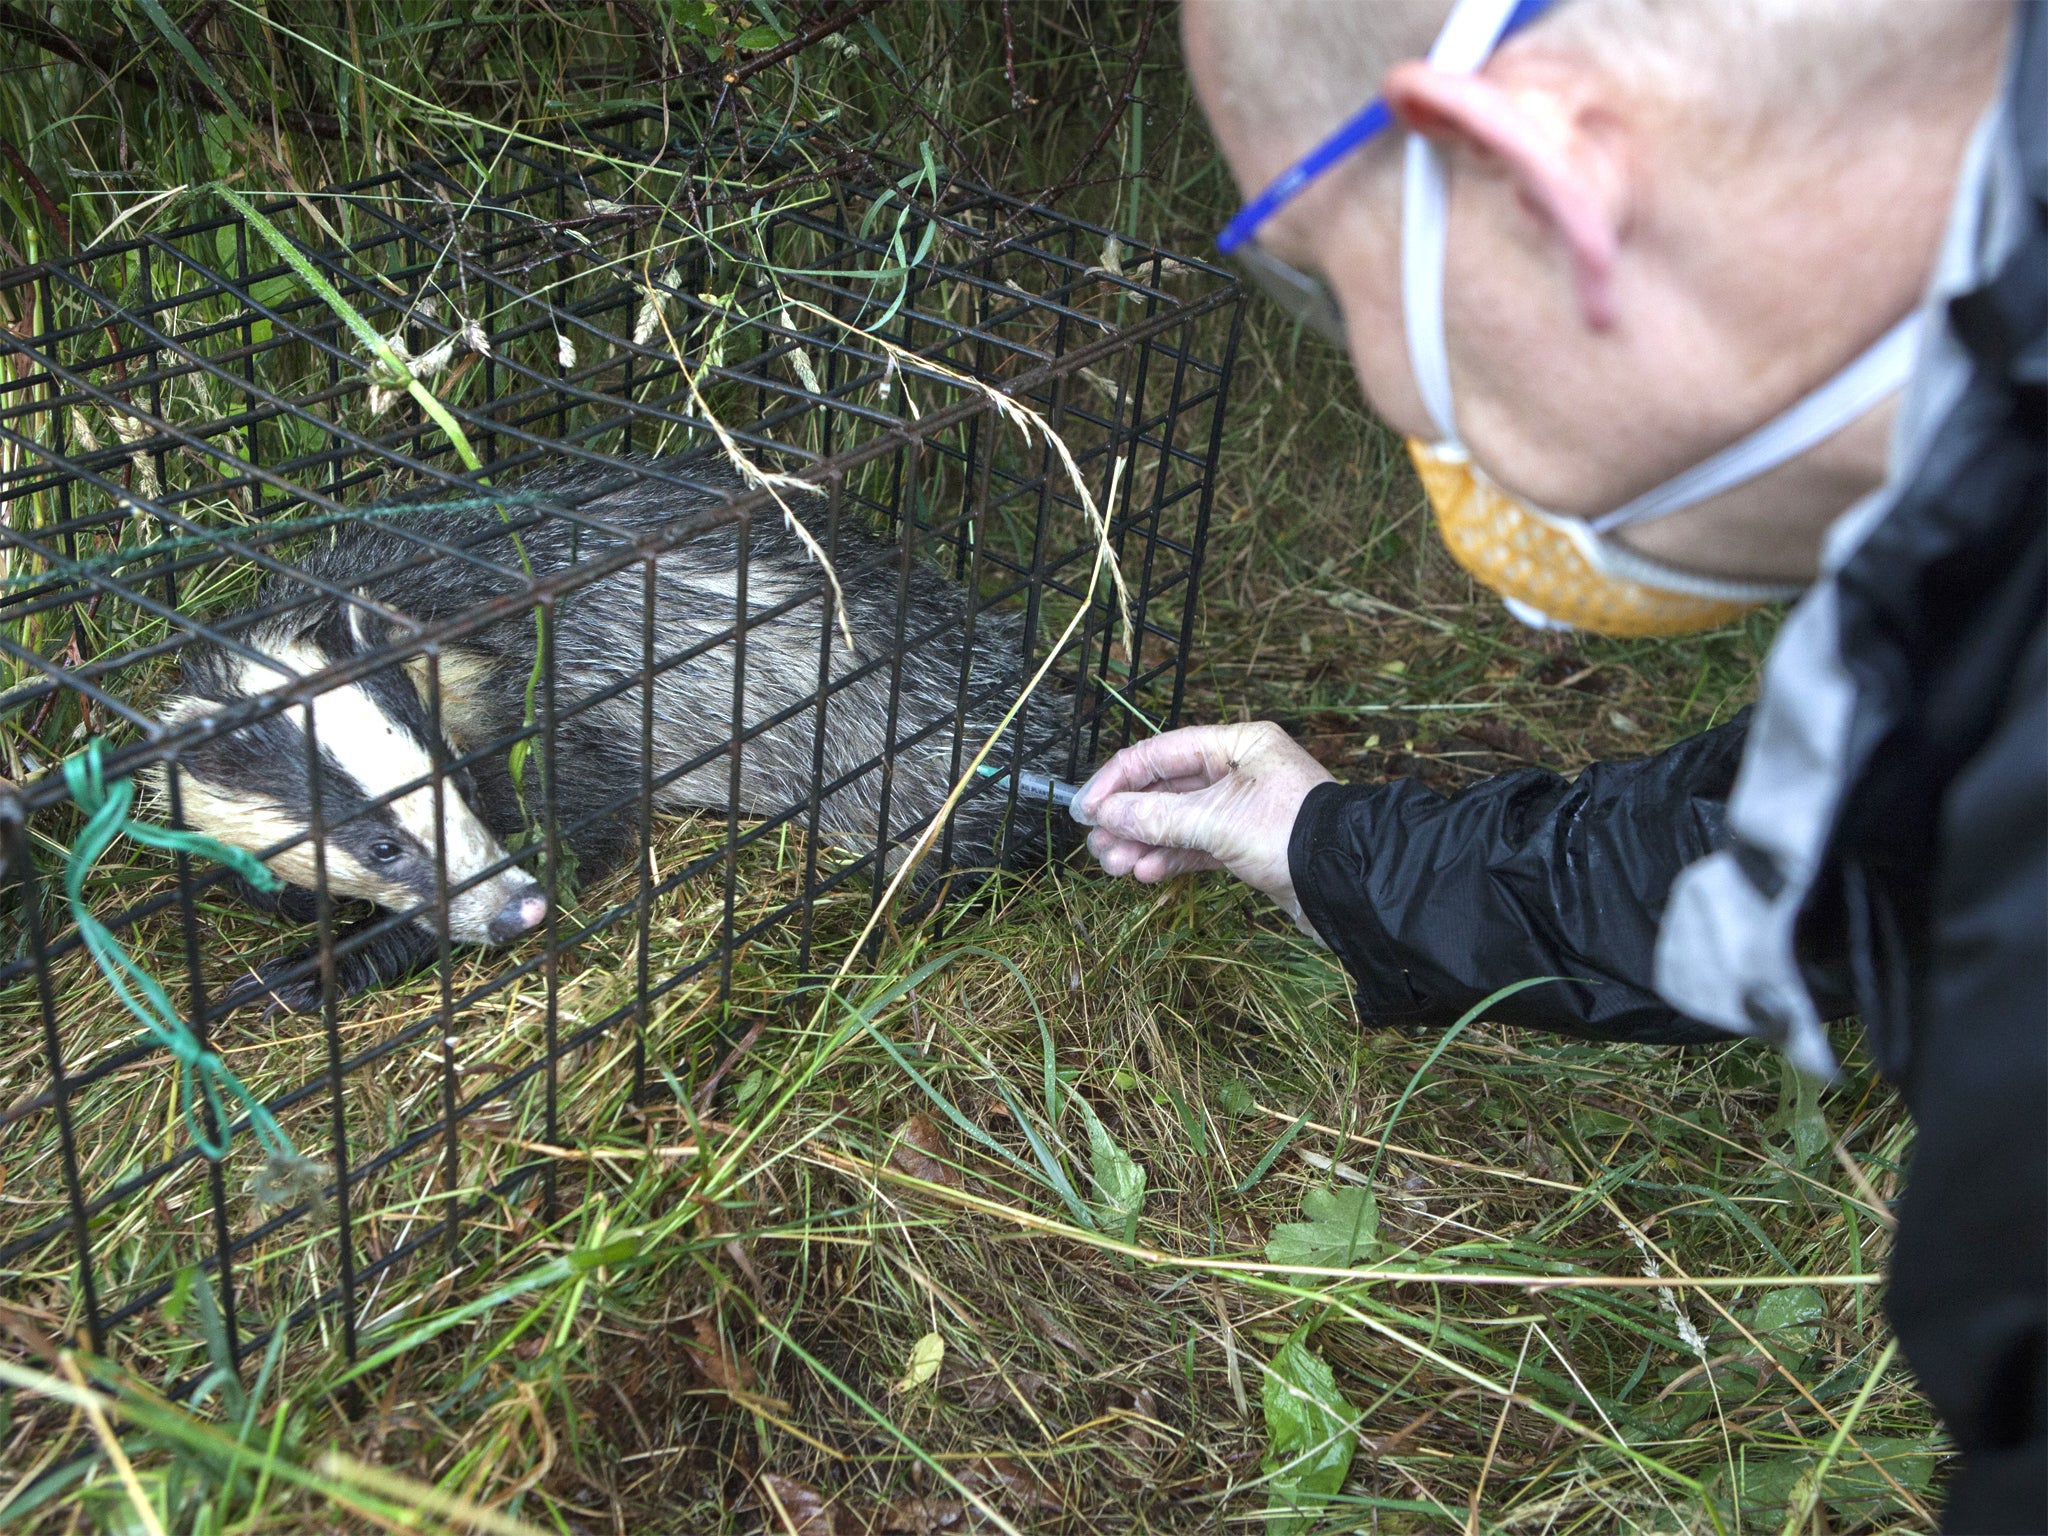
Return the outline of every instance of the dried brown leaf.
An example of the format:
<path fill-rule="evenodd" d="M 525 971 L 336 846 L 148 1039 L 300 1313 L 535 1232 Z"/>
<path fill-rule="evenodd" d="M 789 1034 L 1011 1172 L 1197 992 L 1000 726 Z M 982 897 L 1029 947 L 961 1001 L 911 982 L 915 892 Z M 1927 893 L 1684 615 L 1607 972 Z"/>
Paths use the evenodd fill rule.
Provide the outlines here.
<path fill-rule="evenodd" d="M 712 1318 L 707 1314 L 701 1314 L 693 1321 L 697 1345 L 684 1347 L 698 1374 L 710 1385 L 727 1392 L 752 1390 L 755 1379 L 751 1367 L 734 1353 L 720 1335 Z"/>
<path fill-rule="evenodd" d="M 772 1472 L 765 1472 L 761 1479 L 764 1501 L 773 1513 L 769 1529 L 791 1536 L 837 1536 L 837 1523 L 824 1495 L 808 1485 Z"/>
<path fill-rule="evenodd" d="M 998 1495 L 1000 1503 L 1013 1509 L 1026 1508 L 1056 1512 L 1064 1509 L 1063 1499 L 1025 1465 L 1005 1456 L 985 1456 L 971 1459 L 962 1465 L 957 1474 L 962 1486 L 976 1493 Z"/>
<path fill-rule="evenodd" d="M 1128 1444 L 1139 1449 L 1149 1448 L 1156 1440 L 1163 1437 L 1161 1406 L 1155 1393 L 1148 1386 L 1134 1389 L 1127 1388 L 1119 1394 L 1123 1399 L 1125 1411 L 1130 1416 L 1124 1428 L 1123 1437 Z"/>
<path fill-rule="evenodd" d="M 1086 1362 L 1093 1359 L 1093 1353 L 1045 1307 L 1029 1296 L 1025 1296 L 1020 1299 L 1024 1309 L 1039 1329 L 1043 1337 Z"/>
<path fill-rule="evenodd" d="M 910 1536 L 929 1536 L 962 1529 L 966 1518 L 966 1506 L 957 1498 L 915 1497 L 893 1501 L 881 1511 L 882 1531 Z"/>
<path fill-rule="evenodd" d="M 940 1127 L 927 1115 L 920 1113 L 911 1115 L 898 1130 L 896 1144 L 890 1153 L 890 1164 L 899 1171 L 918 1180 L 951 1188 L 961 1187 L 960 1174 L 946 1160 L 949 1151 Z"/>

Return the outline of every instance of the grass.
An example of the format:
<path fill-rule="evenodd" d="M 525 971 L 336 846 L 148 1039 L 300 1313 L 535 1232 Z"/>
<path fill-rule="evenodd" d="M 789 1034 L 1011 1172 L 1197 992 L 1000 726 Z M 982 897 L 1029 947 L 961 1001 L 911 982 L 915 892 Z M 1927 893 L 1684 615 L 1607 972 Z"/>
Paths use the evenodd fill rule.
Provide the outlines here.
<path fill-rule="evenodd" d="M 356 1319 L 367 1369 L 345 1366 L 331 1313 L 283 1338 L 262 1381 L 215 1379 L 189 1412 L 161 1404 L 145 1383 L 204 1369 L 220 1351 L 203 1284 L 156 1306 L 109 1361 L 67 1352 L 79 1315 L 59 1250 L 0 1281 L 0 1495 L 28 1529 L 712 1531 L 1201 1530 L 1930 1530 L 1939 1440 L 1886 1340 L 1877 1285 L 1910 1128 L 1846 1030 L 1842 1079 L 1815 1096 L 1758 1047 L 1612 1048 L 1471 1024 L 1454 1038 L 1360 1029 L 1331 962 L 1239 889 L 1212 877 L 1141 891 L 1072 868 L 1008 880 L 970 903 L 900 925 L 828 995 L 800 989 L 792 935 L 774 930 L 738 955 L 723 1005 L 710 981 L 673 993 L 645 1033 L 655 1090 L 629 1107 L 630 1041 L 599 1042 L 563 1065 L 550 1143 L 537 1079 L 470 1128 L 449 1181 L 417 1161 L 364 1189 L 355 1218 L 370 1257 L 434 1230 L 451 1198 L 545 1148 L 553 1169 L 467 1225 L 459 1248 L 390 1272 Z M 1449 790 L 1484 773 L 1646 751 L 1727 717 L 1751 694 L 1772 621 L 1657 645 L 1536 637 L 1516 627 L 1442 555 L 1396 446 L 1362 409 L 1343 363 L 1255 307 L 1246 329 L 1210 544 L 1188 718 L 1279 717 L 1345 777 L 1411 773 Z M 43 187 L 0 167 L 26 256 L 86 237 L 136 195 L 218 174 L 207 145 L 269 142 L 252 187 L 316 186 L 392 162 L 463 118 L 532 123 L 666 88 L 701 113 L 769 9 L 627 6 L 511 13 L 459 30 L 403 5 L 164 5 L 204 69 L 160 36 L 152 6 L 119 12 L 132 40 L 109 81 L 10 37 L 0 123 Z M 1136 95 L 1087 162 L 1148 12 L 1015 7 L 1006 69 L 1001 8 L 893 4 L 808 54 L 804 81 L 763 73 L 760 95 L 806 90 L 849 139 L 893 128 L 1005 188 L 1055 188 L 1078 211 L 1181 248 L 1199 248 L 1229 196 L 1156 21 Z M 403 1052 L 360 1104 L 392 1142 L 434 1123 L 444 1082 L 484 1083 L 531 1055 L 547 1009 L 536 977 L 466 1020 L 453 1054 Z M 111 1276 L 144 1276 L 207 1242 L 208 1186 L 195 1168 L 93 1234 Z M 139 1064 L 104 1084 L 97 1183 L 176 1136 L 165 1075 Z M 332 1274 L 332 1240 L 295 1227 L 242 1273 L 251 1311 L 278 1317 Z M 0 1227 L 14 1230 L 62 1204 L 47 1138 L 0 1129 Z M 326 1049 L 315 1020 L 247 1022 L 224 1047 L 257 1087 L 291 1081 Z M 563 1019 L 595 1018 L 631 991 L 631 945 L 599 942 L 562 980 Z M 704 881 L 660 915 L 649 960 L 659 975 L 701 952 L 723 896 Z M 433 1016 L 434 987 L 409 985 L 348 1011 L 349 1042 L 389 1039 Z M 765 911 L 800 878 L 802 848 L 780 837 L 750 851 L 740 899 Z M 77 1009 L 74 1060 L 129 1038 L 126 1016 Z M 843 954 L 866 903 L 849 891 L 816 914 L 826 952 Z M 656 859 L 678 868 L 721 834 L 687 820 L 663 826 Z M 279 934 L 223 907 L 224 945 L 267 951 Z M 168 878 L 141 855 L 108 874 L 125 901 Z M 32 1069 L 33 1016 L 9 1008 L 7 1057 Z M 757 1024 L 760 1030 L 701 1107 L 695 1092 Z M 1340 1443 L 1354 1449 L 1338 1488 L 1312 1466 Z M 285 1118 L 317 1145 L 320 1102 Z M 1306 1512 L 1262 1516 L 1290 1486 Z M 35 1483 L 68 1463 L 83 1481 Z"/>

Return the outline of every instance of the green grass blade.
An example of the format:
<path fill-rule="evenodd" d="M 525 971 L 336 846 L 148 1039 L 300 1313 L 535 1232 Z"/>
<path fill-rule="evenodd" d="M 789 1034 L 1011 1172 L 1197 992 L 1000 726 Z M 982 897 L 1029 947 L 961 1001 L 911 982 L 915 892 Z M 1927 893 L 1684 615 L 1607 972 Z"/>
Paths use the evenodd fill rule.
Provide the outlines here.
<path fill-rule="evenodd" d="M 388 340 L 339 292 L 292 241 L 242 193 L 222 183 L 212 183 L 209 189 L 237 210 L 277 253 L 394 377 L 403 381 L 407 392 L 445 434 L 469 471 L 481 471 L 482 463 L 462 427 L 445 405 L 415 377 L 404 359 L 390 345 Z"/>

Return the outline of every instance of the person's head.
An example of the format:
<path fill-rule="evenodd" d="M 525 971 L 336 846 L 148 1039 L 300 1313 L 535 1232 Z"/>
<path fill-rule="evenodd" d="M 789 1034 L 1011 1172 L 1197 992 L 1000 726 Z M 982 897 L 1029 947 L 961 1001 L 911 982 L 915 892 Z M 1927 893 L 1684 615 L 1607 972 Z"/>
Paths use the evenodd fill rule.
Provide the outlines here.
<path fill-rule="evenodd" d="M 1967 134 L 1995 88 L 2010 6 L 1990 0 L 1565 0 L 1505 42 L 1475 76 L 1444 73 L 1423 62 L 1452 0 L 1185 0 L 1185 50 L 1198 93 L 1240 187 L 1255 193 L 1378 91 L 1403 127 L 1427 132 L 1448 154 L 1451 216 L 1445 283 L 1446 332 L 1460 436 L 1495 480 L 1539 506 L 1582 518 L 1609 510 L 1755 428 L 1842 367 L 1910 309 L 1927 282 Z M 1354 152 L 1260 230 L 1262 247 L 1327 281 L 1342 307 L 1352 358 L 1370 401 L 1402 433 L 1434 436 L 1410 369 L 1400 310 L 1401 132 Z M 1793 463 L 1699 508 L 1630 528 L 1628 541 L 1679 566 L 1727 575 L 1784 578 L 1810 573 L 1820 529 L 1879 474 L 1887 413 L 1878 412 Z"/>

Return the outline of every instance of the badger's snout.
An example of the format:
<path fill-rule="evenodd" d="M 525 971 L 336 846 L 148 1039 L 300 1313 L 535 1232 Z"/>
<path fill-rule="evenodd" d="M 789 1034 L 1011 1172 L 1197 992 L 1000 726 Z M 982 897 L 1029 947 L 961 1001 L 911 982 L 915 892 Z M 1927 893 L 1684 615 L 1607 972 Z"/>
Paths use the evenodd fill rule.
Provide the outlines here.
<path fill-rule="evenodd" d="M 545 920 L 547 912 L 546 898 L 536 887 L 526 892 L 514 895 L 486 924 L 486 941 L 496 946 L 506 944 L 540 926 Z"/>

